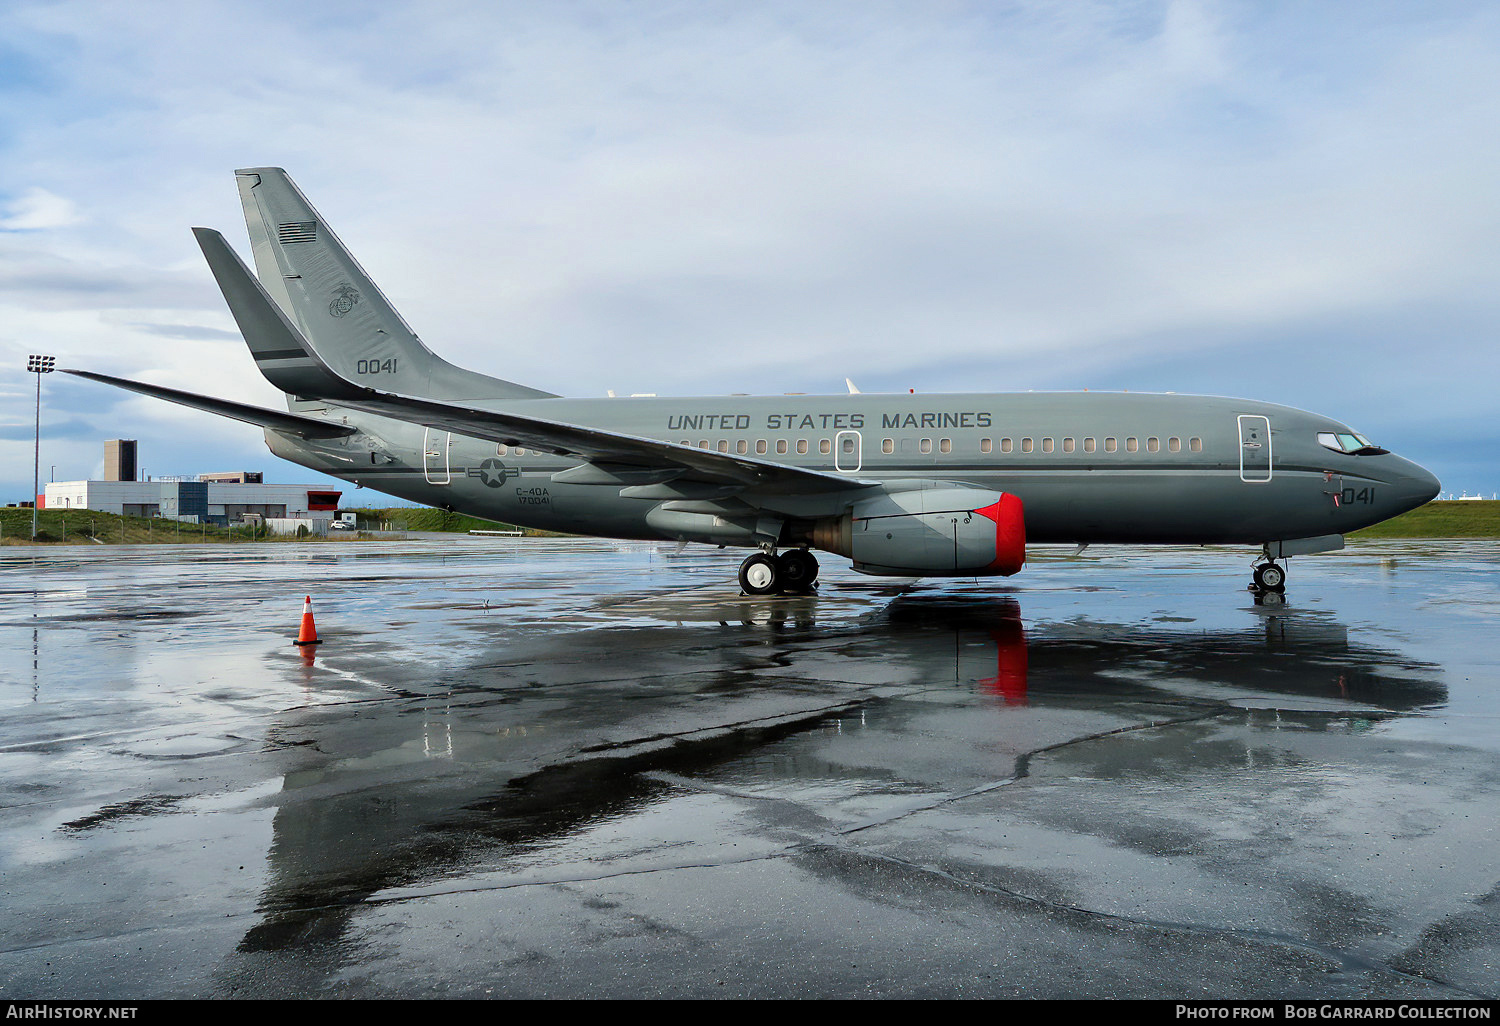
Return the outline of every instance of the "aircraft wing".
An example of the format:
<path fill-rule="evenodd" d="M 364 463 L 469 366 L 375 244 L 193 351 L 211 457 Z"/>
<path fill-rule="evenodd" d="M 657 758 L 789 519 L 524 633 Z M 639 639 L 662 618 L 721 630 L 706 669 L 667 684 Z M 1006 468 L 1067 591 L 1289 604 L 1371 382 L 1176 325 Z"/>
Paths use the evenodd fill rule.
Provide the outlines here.
<path fill-rule="evenodd" d="M 169 388 L 82 370 L 59 368 L 62 372 L 93 380 L 230 418 L 306 438 L 337 438 L 355 433 L 356 429 L 345 424 L 268 409 Z"/>
<path fill-rule="evenodd" d="M 274 385 L 301 398 L 328 401 L 344 407 L 508 445 L 518 445 L 613 468 L 626 475 L 664 471 L 657 480 L 681 477 L 740 488 L 763 485 L 801 494 L 874 486 L 879 483 L 842 474 L 796 467 L 747 456 L 726 454 L 580 425 L 557 422 L 517 413 L 378 391 L 348 380 L 330 366 L 301 331 L 289 320 L 218 231 L 197 227 L 194 232 L 260 370 Z"/>
<path fill-rule="evenodd" d="M 378 392 L 349 383 L 350 391 L 326 398 L 338 405 L 447 431 L 612 467 L 640 471 L 669 470 L 694 480 L 740 486 L 772 485 L 779 489 L 802 494 L 874 486 L 880 482 L 844 474 L 790 466 L 748 456 L 726 454 L 665 441 L 516 414 Z"/>

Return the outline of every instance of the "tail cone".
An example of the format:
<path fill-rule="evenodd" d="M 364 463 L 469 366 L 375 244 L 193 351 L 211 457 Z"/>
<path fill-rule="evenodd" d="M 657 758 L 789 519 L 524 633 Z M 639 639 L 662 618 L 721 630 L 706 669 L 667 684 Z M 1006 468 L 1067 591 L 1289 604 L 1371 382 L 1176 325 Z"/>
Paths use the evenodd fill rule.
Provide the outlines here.
<path fill-rule="evenodd" d="M 308 646 L 320 644 L 320 640 L 317 635 L 311 608 L 310 596 L 306 596 L 299 633 L 295 644 L 299 646 Z"/>

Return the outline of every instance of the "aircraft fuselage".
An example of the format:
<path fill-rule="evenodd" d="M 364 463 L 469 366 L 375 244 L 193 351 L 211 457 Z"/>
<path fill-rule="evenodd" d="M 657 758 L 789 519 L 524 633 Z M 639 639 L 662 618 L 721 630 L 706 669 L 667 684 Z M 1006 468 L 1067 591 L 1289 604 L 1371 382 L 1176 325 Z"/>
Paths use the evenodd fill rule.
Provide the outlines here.
<path fill-rule="evenodd" d="M 1331 418 L 1289 407 L 1240 399 L 1172 394 L 1079 392 L 1055 393 L 583 399 L 467 400 L 473 405 L 878 481 L 942 481 L 1012 494 L 1024 499 L 1026 538 L 1033 542 L 1106 543 L 1250 544 L 1348 533 L 1418 506 L 1436 494 L 1437 481 L 1419 466 L 1394 454 L 1353 455 L 1320 445 L 1318 434 L 1350 430 Z M 326 404 L 297 404 L 300 412 L 346 420 L 361 432 L 338 440 L 309 440 L 266 431 L 273 452 L 296 463 L 414 501 L 528 527 L 632 539 L 668 537 L 646 518 L 663 501 L 714 498 L 646 478 L 576 483 L 567 477 L 580 460 L 450 433 Z M 850 501 L 847 491 L 799 495 L 795 514 L 810 520 L 838 514 Z"/>

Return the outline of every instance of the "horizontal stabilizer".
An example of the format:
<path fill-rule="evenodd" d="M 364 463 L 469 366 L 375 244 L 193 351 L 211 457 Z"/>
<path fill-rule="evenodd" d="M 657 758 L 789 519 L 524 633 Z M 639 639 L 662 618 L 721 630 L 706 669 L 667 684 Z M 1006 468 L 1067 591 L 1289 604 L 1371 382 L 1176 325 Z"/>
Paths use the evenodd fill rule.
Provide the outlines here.
<path fill-rule="evenodd" d="M 64 372 L 211 413 L 306 438 L 333 438 L 354 434 L 356 429 L 345 424 L 287 413 L 92 372 L 59 368 Z"/>

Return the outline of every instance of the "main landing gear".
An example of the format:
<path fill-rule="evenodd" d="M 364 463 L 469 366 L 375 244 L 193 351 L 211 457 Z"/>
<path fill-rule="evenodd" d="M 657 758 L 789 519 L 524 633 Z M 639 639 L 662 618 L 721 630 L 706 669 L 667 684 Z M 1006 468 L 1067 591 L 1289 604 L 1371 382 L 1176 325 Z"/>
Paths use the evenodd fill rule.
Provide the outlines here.
<path fill-rule="evenodd" d="M 818 574 L 819 564 L 807 549 L 789 549 L 778 556 L 771 552 L 757 552 L 746 558 L 741 565 L 738 576 L 741 589 L 747 595 L 757 596 L 780 593 L 807 594 L 813 590 Z"/>

